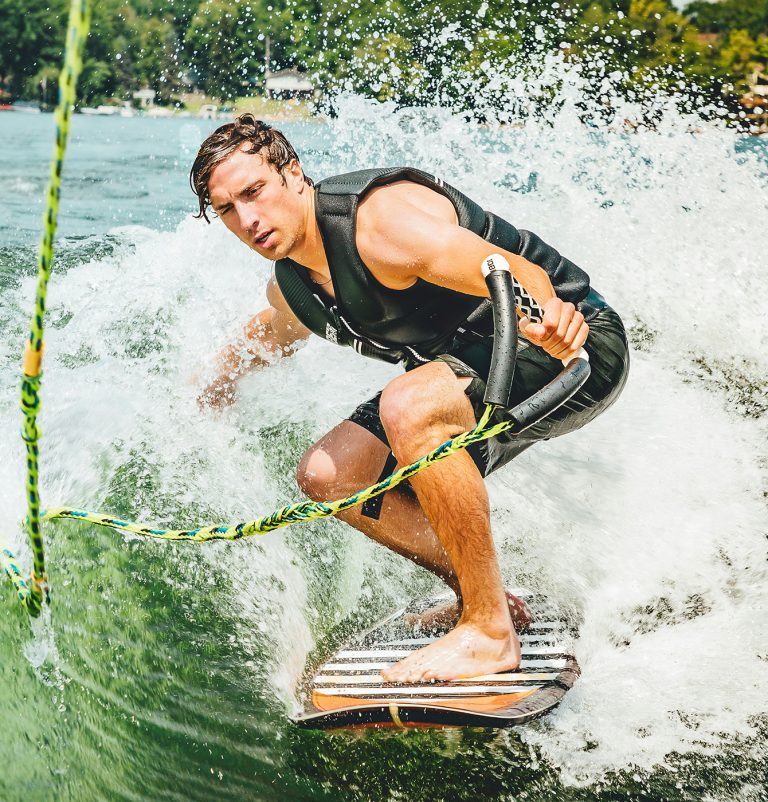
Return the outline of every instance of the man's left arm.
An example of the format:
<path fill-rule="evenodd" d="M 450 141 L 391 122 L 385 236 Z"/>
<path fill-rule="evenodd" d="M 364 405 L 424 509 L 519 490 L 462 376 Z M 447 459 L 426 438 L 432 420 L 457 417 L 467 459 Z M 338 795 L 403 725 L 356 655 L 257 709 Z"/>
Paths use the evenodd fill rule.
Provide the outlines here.
<path fill-rule="evenodd" d="M 508 260 L 512 275 L 544 310 L 542 323 L 534 323 L 525 318 L 520 320 L 520 328 L 525 337 L 555 358 L 566 359 L 578 353 L 588 336 L 589 327 L 572 303 L 564 302 L 557 297 L 548 275 L 543 269 L 523 257 L 492 245 L 471 231 L 433 216 L 410 204 L 399 202 L 388 207 L 384 199 L 368 210 L 364 220 L 358 219 L 358 248 L 362 258 L 378 278 L 385 276 L 404 289 L 419 278 L 466 294 L 488 297 L 488 290 L 480 266 L 490 254 L 500 253 Z"/>

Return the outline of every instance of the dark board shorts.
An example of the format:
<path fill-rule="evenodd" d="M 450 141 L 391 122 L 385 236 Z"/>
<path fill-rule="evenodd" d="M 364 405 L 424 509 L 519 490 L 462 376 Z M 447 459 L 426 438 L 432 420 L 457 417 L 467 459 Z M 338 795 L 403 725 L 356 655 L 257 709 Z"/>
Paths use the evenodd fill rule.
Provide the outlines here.
<path fill-rule="evenodd" d="M 585 347 L 590 359 L 591 375 L 583 387 L 567 402 L 548 416 L 519 434 L 503 433 L 496 437 L 473 444 L 467 450 L 483 476 L 489 475 L 537 442 L 560 436 L 579 429 L 613 404 L 623 389 L 628 374 L 629 358 L 626 335 L 621 319 L 614 310 L 606 306 L 589 321 L 590 331 Z M 485 408 L 483 398 L 491 360 L 492 338 L 487 337 L 457 339 L 448 353 L 440 355 L 436 360 L 445 362 L 457 376 L 472 378 L 465 391 L 471 402 L 478 421 Z M 520 338 L 510 403 L 512 407 L 529 397 L 562 371 L 562 362 Z M 374 397 L 358 406 L 349 419 L 372 433 L 385 444 L 389 445 L 379 414 L 380 392 Z M 380 511 L 382 497 L 376 497 L 363 505 L 363 513 L 376 519 Z M 380 477 L 388 476 L 397 466 L 391 451 Z M 493 417 L 496 422 L 505 419 L 501 411 Z"/>

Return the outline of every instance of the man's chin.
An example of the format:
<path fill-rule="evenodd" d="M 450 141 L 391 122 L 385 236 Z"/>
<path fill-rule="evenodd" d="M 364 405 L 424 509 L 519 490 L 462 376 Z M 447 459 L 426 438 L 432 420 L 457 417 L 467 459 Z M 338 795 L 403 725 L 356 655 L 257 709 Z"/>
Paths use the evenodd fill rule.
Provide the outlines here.
<path fill-rule="evenodd" d="M 253 243 L 249 243 L 250 248 L 266 259 L 275 261 L 284 258 L 288 255 L 287 250 L 282 244 L 278 244 L 273 247 L 267 248 L 261 247 Z"/>
<path fill-rule="evenodd" d="M 290 240 L 287 241 L 283 238 L 278 239 L 273 233 L 267 241 L 268 247 L 264 247 L 259 245 L 252 240 L 247 243 L 251 249 L 255 251 L 264 258 L 271 261 L 275 261 L 289 257 L 294 245 Z M 270 240 L 274 239 L 274 243 Z"/>

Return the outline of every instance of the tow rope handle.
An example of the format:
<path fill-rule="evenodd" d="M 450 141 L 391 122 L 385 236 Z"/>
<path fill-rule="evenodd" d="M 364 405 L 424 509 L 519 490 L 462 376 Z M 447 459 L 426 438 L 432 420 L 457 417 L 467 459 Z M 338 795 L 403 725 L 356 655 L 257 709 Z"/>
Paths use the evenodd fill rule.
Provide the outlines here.
<path fill-rule="evenodd" d="M 492 254 L 482 261 L 481 267 L 491 298 L 493 314 L 494 336 L 490 370 L 484 397 L 484 403 L 505 409 L 517 424 L 512 433 L 518 433 L 550 414 L 574 395 L 587 380 L 591 372 L 588 355 L 583 348 L 564 363 L 565 367 L 561 373 L 532 396 L 509 411 L 509 404 L 517 357 L 518 337 L 518 324 L 516 310 L 518 303 L 524 310 L 527 317 L 534 322 L 542 322 L 544 314 L 542 308 L 512 275 L 507 259 L 502 254 Z"/>

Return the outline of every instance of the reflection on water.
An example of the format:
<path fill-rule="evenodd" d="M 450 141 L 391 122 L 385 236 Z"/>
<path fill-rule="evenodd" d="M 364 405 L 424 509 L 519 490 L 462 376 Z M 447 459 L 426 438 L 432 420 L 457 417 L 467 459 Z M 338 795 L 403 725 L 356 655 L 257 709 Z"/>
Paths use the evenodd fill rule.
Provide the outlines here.
<path fill-rule="evenodd" d="M 410 163 L 433 171 L 524 228 L 532 228 L 584 267 L 632 327 L 634 371 L 620 404 L 579 434 L 532 449 L 490 482 L 495 530 L 506 578 L 556 598 L 578 629 L 576 651 L 584 675 L 555 714 L 520 731 L 329 734 L 298 731 L 287 722 L 306 663 L 413 595 L 432 591 L 435 581 L 336 522 L 310 524 L 248 541 L 200 546 L 148 542 L 66 522 L 46 525 L 54 604 L 49 618 L 31 630 L 5 589 L 0 687 L 2 799 L 168 799 L 764 799 L 766 700 L 765 427 L 767 351 L 761 304 L 768 241 L 765 148 L 711 128 L 694 137 L 672 117 L 660 132 L 626 135 L 574 126 L 566 87 L 561 117 L 521 129 L 474 127 L 445 110 L 399 110 L 341 97 L 333 122 L 287 126 L 313 178 L 368 165 Z M 254 518 L 298 496 L 292 470 L 305 448 L 397 372 L 318 341 L 278 367 L 244 380 L 237 406 L 220 414 L 200 414 L 194 399 L 214 354 L 262 304 L 269 266 L 222 230 L 189 218 L 194 199 L 185 183 L 189 161 L 209 123 L 174 120 L 76 118 L 62 204 L 62 236 L 53 277 L 43 401 L 42 486 L 44 504 L 68 503 L 168 525 Z M 30 559 L 16 524 L 23 513 L 23 454 L 18 440 L 17 369 L 32 291 L 36 243 L 50 140 L 50 118 L 20 115 L 3 118 L 10 147 L 2 151 L 0 250 L 0 525 L 26 564 Z"/>

